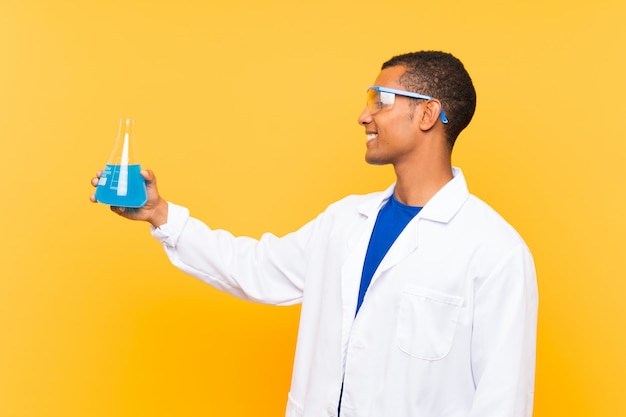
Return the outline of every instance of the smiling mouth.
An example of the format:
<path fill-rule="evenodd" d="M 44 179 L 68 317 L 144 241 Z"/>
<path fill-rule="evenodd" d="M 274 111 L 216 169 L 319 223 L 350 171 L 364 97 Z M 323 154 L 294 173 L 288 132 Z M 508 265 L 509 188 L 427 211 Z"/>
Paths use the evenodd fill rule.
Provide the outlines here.
<path fill-rule="evenodd" d="M 376 133 L 368 133 L 367 136 L 367 141 L 369 141 L 377 138 L 378 136 L 378 134 Z"/>

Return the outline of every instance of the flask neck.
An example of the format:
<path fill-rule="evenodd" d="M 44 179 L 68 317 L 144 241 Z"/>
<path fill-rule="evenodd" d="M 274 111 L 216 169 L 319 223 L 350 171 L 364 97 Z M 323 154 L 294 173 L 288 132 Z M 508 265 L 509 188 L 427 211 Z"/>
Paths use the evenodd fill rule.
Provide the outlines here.
<path fill-rule="evenodd" d="M 114 165 L 126 166 L 137 163 L 135 151 L 135 120 L 128 118 L 121 118 L 119 124 L 119 128 L 116 142 L 108 162 L 109 164 Z"/>

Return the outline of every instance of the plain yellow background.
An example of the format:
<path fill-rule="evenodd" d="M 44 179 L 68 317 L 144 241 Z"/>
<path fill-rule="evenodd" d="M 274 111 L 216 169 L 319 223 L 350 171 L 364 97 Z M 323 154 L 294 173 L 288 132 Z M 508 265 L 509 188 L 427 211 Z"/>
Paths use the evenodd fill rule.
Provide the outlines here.
<path fill-rule="evenodd" d="M 382 190 L 394 179 L 389 167 L 370 167 L 363 161 L 365 134 L 355 121 L 364 104 L 364 93 L 385 60 L 399 53 L 425 49 L 448 50 L 464 61 L 479 93 L 475 120 L 461 136 L 453 154 L 455 164 L 463 168 L 471 190 L 498 210 L 524 237 L 535 256 L 540 292 L 535 417 L 626 416 L 626 302 L 625 191 L 626 3 L 620 0 L 574 1 L 474 1 L 272 0 L 264 1 L 0 0 L 0 417 L 279 416 L 284 413 L 297 328 L 299 308 L 253 305 L 220 293 L 172 267 L 145 225 L 119 219 L 106 206 L 89 203 L 90 179 L 105 163 L 114 144 L 119 117 L 135 117 L 139 162 L 157 172 L 162 194 L 213 226 L 256 237 L 267 230 L 282 235 L 299 227 L 345 194 Z"/>

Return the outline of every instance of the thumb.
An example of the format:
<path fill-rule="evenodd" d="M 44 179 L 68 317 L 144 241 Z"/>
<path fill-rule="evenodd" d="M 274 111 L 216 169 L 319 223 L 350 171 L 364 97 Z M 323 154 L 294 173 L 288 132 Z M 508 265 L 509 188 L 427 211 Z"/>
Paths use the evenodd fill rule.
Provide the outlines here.
<path fill-rule="evenodd" d="M 149 187 L 155 187 L 156 185 L 156 177 L 153 171 L 152 170 L 146 169 L 147 170 L 142 170 L 140 173 L 146 182 L 146 186 Z"/>

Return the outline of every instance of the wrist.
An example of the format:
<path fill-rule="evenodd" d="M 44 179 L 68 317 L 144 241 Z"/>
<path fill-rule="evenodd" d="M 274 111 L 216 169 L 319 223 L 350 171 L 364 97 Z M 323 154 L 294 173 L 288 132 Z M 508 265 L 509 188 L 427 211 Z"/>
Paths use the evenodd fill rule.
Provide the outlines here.
<path fill-rule="evenodd" d="M 168 211 L 168 202 L 160 198 L 158 202 L 155 206 L 151 216 L 148 221 L 155 229 L 167 223 Z"/>

